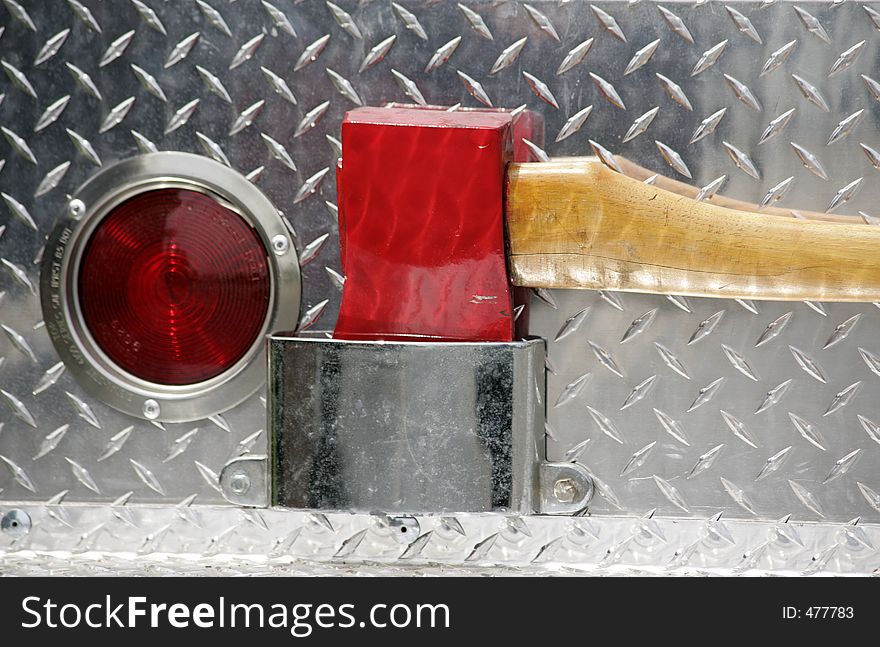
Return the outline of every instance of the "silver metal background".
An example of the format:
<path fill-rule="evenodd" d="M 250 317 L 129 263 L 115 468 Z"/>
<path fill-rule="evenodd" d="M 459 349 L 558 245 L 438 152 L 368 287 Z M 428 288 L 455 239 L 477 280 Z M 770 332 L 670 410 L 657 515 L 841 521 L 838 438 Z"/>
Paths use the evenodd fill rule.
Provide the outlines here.
<path fill-rule="evenodd" d="M 549 155 L 591 154 L 590 142 L 683 180 L 674 150 L 700 187 L 725 174 L 724 194 L 756 202 L 791 177 L 778 206 L 861 212 L 873 223 L 878 193 L 871 157 L 880 147 L 877 94 L 880 3 L 750 3 L 498 2 L 295 2 L 285 0 L 3 2 L 0 6 L 2 104 L 0 240 L 0 358 L 0 457 L 0 499 L 33 501 L 170 502 L 221 502 L 215 477 L 226 460 L 244 451 L 265 451 L 263 404 L 258 397 L 210 422 L 159 427 L 123 416 L 85 395 L 67 373 L 57 374 L 57 358 L 42 327 L 36 289 L 42 244 L 65 200 L 99 166 L 149 148 L 192 151 L 218 158 L 250 176 L 295 227 L 303 268 L 305 325 L 330 329 L 338 306 L 338 258 L 333 163 L 340 119 L 353 106 L 394 100 L 477 106 L 476 95 L 506 107 L 525 104 L 545 114 Z M 536 298 L 531 332 L 553 339 L 565 320 L 590 306 L 579 329 L 549 347 L 549 458 L 578 457 L 602 482 L 591 512 L 659 515 L 704 518 L 716 514 L 743 519 L 880 520 L 880 442 L 867 433 L 858 416 L 880 423 L 879 377 L 864 358 L 880 357 L 876 306 L 761 303 L 751 309 L 733 301 L 692 299 L 678 305 L 662 297 L 553 292 L 556 309 Z M 767 391 L 788 379 L 794 380 L 782 401 L 760 414 L 754 413 Z M 634 387 L 656 374 L 650 393 L 622 412 L 620 406 Z M 700 323 L 721 310 L 726 314 L 710 335 L 687 345 Z M 861 388 L 845 406 L 823 417 L 835 395 L 857 381 Z M 726 379 L 710 401 L 687 413 L 699 390 L 721 377 Z M 823 348 L 837 326 L 861 313 L 853 332 L 828 349 Z M 734 436 L 720 410 L 746 424 L 756 448 Z M 791 311 L 787 326 L 759 348 L 754 345 L 770 323 Z M 591 376 L 567 403 L 552 407 L 567 385 L 588 372 Z M 667 433 L 653 408 L 678 422 L 689 445 Z M 601 431 L 586 405 L 613 422 L 620 444 Z M 822 370 L 822 383 L 798 365 L 789 345 Z M 789 412 L 809 423 L 822 450 L 797 431 Z M 608 352 L 623 378 L 600 363 L 589 341 Z M 775 470 L 756 480 L 769 459 L 789 446 Z M 748 364 L 757 382 L 736 369 L 730 357 Z M 653 442 L 652 448 L 622 476 L 632 456 Z M 575 60 L 593 42 L 580 62 L 559 74 L 562 62 Z M 670 368 L 670 355 L 677 358 L 690 380 Z M 645 131 L 622 142 L 634 123 Z M 857 449 L 856 462 L 833 465 Z M 46 110 L 68 96 L 64 109 Z M 666 146 L 671 169 L 655 140 Z M 569 136 L 554 142 L 567 123 Z M 449 58 L 429 73 L 427 65 Z M 663 361 L 655 343 L 669 351 Z M 704 70 L 691 75 L 702 57 Z"/>

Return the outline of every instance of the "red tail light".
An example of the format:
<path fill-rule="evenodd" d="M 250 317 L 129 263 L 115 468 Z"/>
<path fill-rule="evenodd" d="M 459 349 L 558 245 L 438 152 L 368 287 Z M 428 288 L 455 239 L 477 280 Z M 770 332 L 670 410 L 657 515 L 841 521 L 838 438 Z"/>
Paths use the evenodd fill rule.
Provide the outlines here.
<path fill-rule="evenodd" d="M 270 304 L 271 286 L 269 256 L 257 232 L 240 216 L 211 197 L 193 190 L 164 188 L 138 194 L 112 209 L 96 226 L 84 248 L 77 278 L 79 305 L 86 328 L 102 352 L 120 368 L 138 378 L 162 385 L 188 385 L 211 379 L 231 368 L 252 348 L 264 325 Z"/>

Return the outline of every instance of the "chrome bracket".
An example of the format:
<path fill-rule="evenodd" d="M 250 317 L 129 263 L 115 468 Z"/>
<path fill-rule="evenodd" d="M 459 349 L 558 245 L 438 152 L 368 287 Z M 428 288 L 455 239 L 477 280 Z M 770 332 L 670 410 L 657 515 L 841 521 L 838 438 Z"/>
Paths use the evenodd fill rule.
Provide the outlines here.
<path fill-rule="evenodd" d="M 589 473 L 582 465 L 575 463 L 565 463 L 545 462 L 540 465 L 538 473 L 538 513 L 550 515 L 571 515 L 585 510 L 594 493 L 594 483 Z"/>
<path fill-rule="evenodd" d="M 219 484 L 223 496 L 229 503 L 247 507 L 267 507 L 269 503 L 269 485 L 267 457 L 262 455 L 247 455 L 230 460 L 224 465 L 219 476 Z"/>
<path fill-rule="evenodd" d="M 239 456 L 223 466 L 218 481 L 225 500 L 239 506 L 359 511 L 388 513 L 511 512 L 521 514 L 575 514 L 585 509 L 594 492 L 593 481 L 585 468 L 575 463 L 547 463 L 544 434 L 544 346 L 541 340 L 506 343 L 376 343 L 276 336 L 270 338 L 269 456 Z"/>
<path fill-rule="evenodd" d="M 511 342 L 399 342 L 349 341 L 322 338 L 270 336 L 268 411 L 269 461 L 272 474 L 271 504 L 284 507 L 372 512 L 380 509 L 387 514 L 508 511 L 529 514 L 537 510 L 537 473 L 544 456 L 544 341 L 539 339 Z"/>

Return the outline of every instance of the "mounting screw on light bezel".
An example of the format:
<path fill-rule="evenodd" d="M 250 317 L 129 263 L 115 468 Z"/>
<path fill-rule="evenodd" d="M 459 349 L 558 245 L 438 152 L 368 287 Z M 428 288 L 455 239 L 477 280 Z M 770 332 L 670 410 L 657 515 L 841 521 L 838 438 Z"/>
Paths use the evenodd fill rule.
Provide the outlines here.
<path fill-rule="evenodd" d="M 147 399 L 143 405 L 143 416 L 149 420 L 156 420 L 161 414 L 161 408 L 158 402 L 153 399 Z"/>
<path fill-rule="evenodd" d="M 286 254 L 289 250 L 290 246 L 290 242 L 287 236 L 283 235 L 275 235 L 272 240 L 272 248 L 275 254 L 279 256 Z"/>
<path fill-rule="evenodd" d="M 70 217 L 77 220 L 83 216 L 86 211 L 86 207 L 82 200 L 76 199 L 72 199 L 68 204 L 68 213 Z"/>
<path fill-rule="evenodd" d="M 273 330 L 295 327 L 299 317 L 301 286 L 299 265 L 295 254 L 286 253 L 291 246 L 287 228 L 278 210 L 258 188 L 236 171 L 207 157 L 181 152 L 159 152 L 138 156 L 102 169 L 72 195 L 48 241 L 41 268 L 40 293 L 46 329 L 58 353 L 74 377 L 89 394 L 130 415 L 158 422 L 180 422 L 201 419 L 234 407 L 258 390 L 266 381 L 264 336 Z M 245 355 L 225 372 L 196 384 L 172 386 L 147 381 L 129 373 L 117 365 L 99 348 L 86 327 L 80 309 L 77 282 L 78 269 L 86 243 L 102 219 L 116 206 L 140 193 L 161 188 L 178 188 L 204 193 L 246 221 L 258 235 L 265 249 L 271 277 L 270 299 L 263 328 Z M 280 253 L 276 241 L 284 238 L 287 249 Z"/>

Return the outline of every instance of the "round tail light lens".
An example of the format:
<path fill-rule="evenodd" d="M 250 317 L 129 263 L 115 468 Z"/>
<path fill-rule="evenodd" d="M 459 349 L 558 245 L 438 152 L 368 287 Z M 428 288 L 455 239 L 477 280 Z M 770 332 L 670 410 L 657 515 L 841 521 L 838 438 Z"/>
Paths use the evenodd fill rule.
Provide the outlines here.
<path fill-rule="evenodd" d="M 159 423 L 200 420 L 246 403 L 265 385 L 267 356 L 263 336 L 272 331 L 294 329 L 299 318 L 301 288 L 300 270 L 289 224 L 260 188 L 232 168 L 205 157 L 177 151 L 163 151 L 129 158 L 103 167 L 71 195 L 47 241 L 41 261 L 40 296 L 45 329 L 65 366 L 87 394 L 126 414 Z"/>
<path fill-rule="evenodd" d="M 271 274 L 268 253 L 259 235 L 242 217 L 213 198 L 192 189 L 163 188 L 142 192 L 116 206 L 95 226 L 84 247 L 76 280 L 79 306 L 85 326 L 101 351 L 123 371 L 148 382 L 171 386 L 190 385 L 212 379 L 236 365 L 254 345 L 263 330 L 270 304 Z"/>

